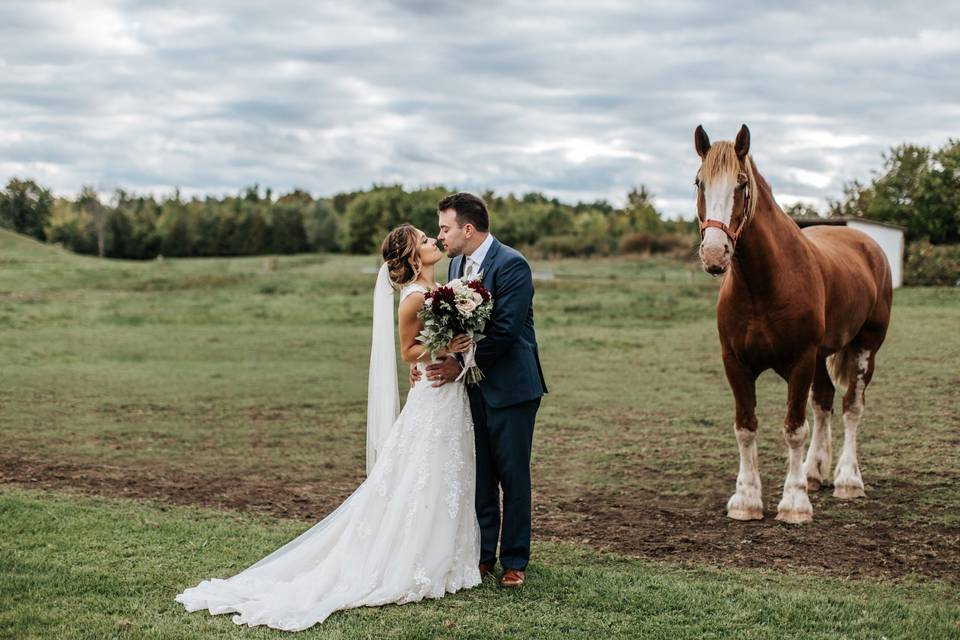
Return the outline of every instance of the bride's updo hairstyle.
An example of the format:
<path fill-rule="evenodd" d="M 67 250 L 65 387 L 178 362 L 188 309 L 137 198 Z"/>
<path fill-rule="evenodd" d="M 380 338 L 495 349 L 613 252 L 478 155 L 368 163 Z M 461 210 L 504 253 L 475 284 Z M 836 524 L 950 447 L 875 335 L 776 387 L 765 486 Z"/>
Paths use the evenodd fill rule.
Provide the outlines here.
<path fill-rule="evenodd" d="M 382 244 L 381 249 L 382 256 L 388 267 L 390 279 L 394 286 L 399 288 L 413 281 L 417 278 L 422 267 L 419 255 L 420 234 L 414 226 L 409 224 L 404 224 L 390 231 Z"/>

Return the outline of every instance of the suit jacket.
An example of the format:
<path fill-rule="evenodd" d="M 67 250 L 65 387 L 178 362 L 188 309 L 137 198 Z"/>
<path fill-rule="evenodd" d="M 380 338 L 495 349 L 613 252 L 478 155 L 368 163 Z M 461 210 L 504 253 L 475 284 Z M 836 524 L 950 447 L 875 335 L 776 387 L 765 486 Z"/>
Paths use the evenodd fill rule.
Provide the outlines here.
<path fill-rule="evenodd" d="M 491 292 L 494 302 L 492 314 L 483 332 L 484 338 L 477 344 L 476 361 L 484 376 L 478 387 L 485 402 L 493 408 L 507 407 L 539 398 L 547 392 L 540 363 L 534 327 L 533 301 L 534 291 L 531 269 L 524 257 L 514 249 L 494 239 L 481 265 L 482 283 Z M 448 280 L 462 276 L 465 256 L 456 256 L 448 266 Z"/>

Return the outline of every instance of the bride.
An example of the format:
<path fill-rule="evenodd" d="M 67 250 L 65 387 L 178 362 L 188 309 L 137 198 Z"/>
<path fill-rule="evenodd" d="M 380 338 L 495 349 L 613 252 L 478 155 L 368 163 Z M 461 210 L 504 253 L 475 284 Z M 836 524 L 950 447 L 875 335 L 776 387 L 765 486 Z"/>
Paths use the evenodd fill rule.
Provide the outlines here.
<path fill-rule="evenodd" d="M 400 416 L 393 322 L 393 287 L 401 289 L 398 322 L 403 361 L 425 367 L 429 357 L 415 339 L 422 327 L 417 317 L 427 291 L 435 288 L 434 266 L 443 257 L 434 239 L 409 224 L 391 230 L 381 246 L 385 263 L 380 269 L 374 294 L 373 334 L 368 389 L 367 444 L 367 479 L 335 511 L 301 535 L 232 578 L 206 580 L 175 597 L 189 611 L 208 609 L 212 614 L 233 613 L 237 625 L 263 625 L 289 631 L 302 630 L 320 622 L 337 610 L 434 598 L 479 584 L 480 533 L 474 509 L 475 469 L 473 426 L 466 389 L 460 382 L 436 387 L 424 382 L 411 388 Z M 471 338 L 459 335 L 447 346 L 447 353 L 467 351 Z"/>

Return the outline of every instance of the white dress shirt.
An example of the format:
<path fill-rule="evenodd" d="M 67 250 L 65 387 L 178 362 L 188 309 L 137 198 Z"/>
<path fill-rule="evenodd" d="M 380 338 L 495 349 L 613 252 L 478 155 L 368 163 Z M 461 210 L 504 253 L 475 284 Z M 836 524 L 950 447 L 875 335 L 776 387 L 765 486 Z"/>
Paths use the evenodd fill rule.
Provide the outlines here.
<path fill-rule="evenodd" d="M 473 264 L 473 275 L 479 274 L 486 255 L 492 245 L 494 239 L 492 234 L 488 234 L 484 241 L 472 254 L 465 257 L 466 260 Z M 464 274 L 467 274 L 467 262 L 464 265 Z"/>

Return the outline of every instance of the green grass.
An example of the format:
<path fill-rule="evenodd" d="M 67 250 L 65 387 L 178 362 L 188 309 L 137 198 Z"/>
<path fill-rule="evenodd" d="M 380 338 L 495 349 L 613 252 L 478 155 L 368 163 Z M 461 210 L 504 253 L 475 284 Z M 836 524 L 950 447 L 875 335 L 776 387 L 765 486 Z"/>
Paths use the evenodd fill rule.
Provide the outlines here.
<path fill-rule="evenodd" d="M 669 566 L 598 554 L 565 544 L 537 544 L 528 584 L 520 591 L 502 591 L 491 583 L 434 602 L 341 612 L 298 637 L 349 638 L 646 638 L 655 639 L 758 638 L 955 638 L 960 609 L 953 591 L 945 584 L 849 582 L 812 577 L 796 578 L 765 571 L 722 571 Z M 239 517 L 233 514 L 144 503 L 7 489 L 0 496 L 0 636 L 15 638 L 164 638 L 277 637 L 278 632 L 260 628 L 238 630 L 228 617 L 185 613 L 173 599 L 177 592 L 203 578 L 235 573 L 304 529 L 304 523 Z"/>
<path fill-rule="evenodd" d="M 374 258 L 326 255 L 124 262 L 76 256 L 0 230 L 0 456 L 58 462 L 129 477 L 236 479 L 341 495 L 363 479 L 367 366 Z M 653 535 L 680 536 L 686 521 L 714 522 L 734 487 L 738 452 L 732 433 L 733 403 L 720 365 L 714 315 L 717 284 L 694 265 L 654 260 L 535 261 L 534 270 L 556 276 L 536 283 L 537 331 L 550 394 L 542 404 L 535 437 L 533 471 L 538 504 L 554 506 L 581 496 L 615 506 L 617 500 L 657 498 L 669 519 Z M 603 556 L 577 546 L 537 542 L 530 587 L 518 595 L 487 587 L 435 603 L 338 614 L 316 634 L 326 637 L 693 637 L 915 638 L 956 637 L 957 587 L 926 573 L 889 581 L 843 581 L 821 575 L 801 558 L 787 558 L 780 571 L 710 569 L 709 549 L 682 566 Z M 201 578 L 240 569 L 304 528 L 305 523 L 31 491 L 0 484 L 0 637 L 214 637 L 239 634 L 228 619 L 184 615 L 172 602 L 173 593 Z M 814 524 L 795 530 L 765 522 L 734 530 L 739 552 L 748 556 L 756 542 L 807 537 L 812 554 L 829 554 L 832 541 L 848 532 L 891 554 L 929 554 L 955 566 L 960 528 L 960 393 L 956 363 L 960 361 L 960 291 L 946 288 L 897 290 L 888 342 L 880 352 L 860 442 L 861 465 L 870 501 L 849 503 L 817 497 Z M 780 434 L 786 386 L 769 372 L 759 381 L 760 465 L 768 514 L 775 508 L 786 463 Z M 900 532 L 922 532 L 923 547 L 902 549 L 920 538 L 898 537 Z M 272 635 L 255 629 L 244 636 Z"/>
<path fill-rule="evenodd" d="M 194 473 L 214 469 L 219 474 L 265 474 L 295 480 L 340 479 L 349 484 L 361 479 L 373 276 L 361 269 L 376 266 L 375 258 L 311 255 L 274 258 L 171 260 L 137 263 L 80 257 L 4 232 L 0 234 L 0 360 L 2 371 L 0 424 L 10 450 L 58 459 L 92 461 L 134 469 L 143 463 Z M 541 407 L 535 444 L 534 471 L 537 486 L 556 495 L 595 491 L 613 493 L 649 489 L 714 507 L 720 493 L 732 492 L 737 450 L 732 433 L 733 403 L 719 361 L 713 308 L 718 284 L 690 264 L 626 259 L 536 262 L 534 268 L 557 276 L 537 283 L 536 314 L 543 363 L 551 393 Z M 955 363 L 960 361 L 960 291 L 942 288 L 898 290 L 888 342 L 880 352 L 861 439 L 861 462 L 867 484 L 903 479 L 915 484 L 923 499 L 938 504 L 959 504 L 960 474 L 955 463 L 960 436 L 960 394 Z M 782 482 L 784 458 L 780 431 L 786 386 L 769 371 L 759 385 L 760 463 L 765 486 L 771 491 Z M 956 526 L 960 521 L 957 509 L 936 512 L 935 518 Z"/>

